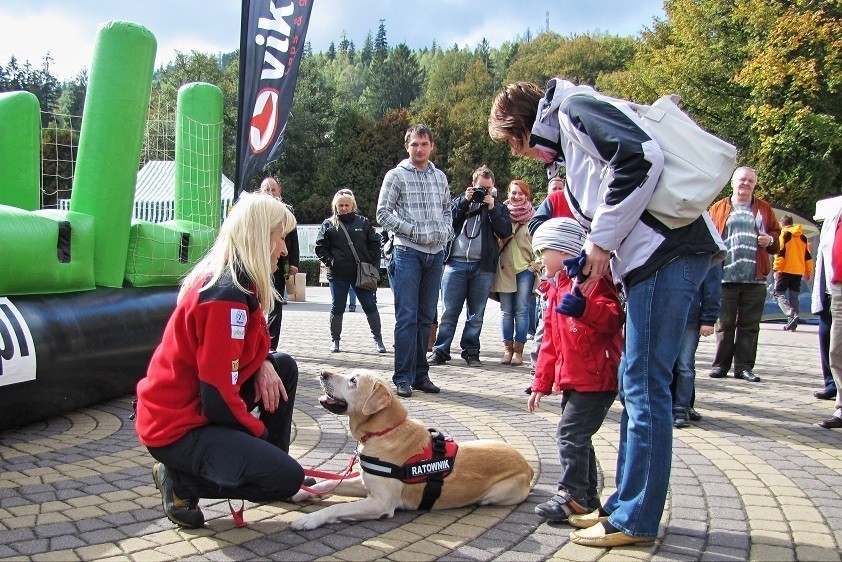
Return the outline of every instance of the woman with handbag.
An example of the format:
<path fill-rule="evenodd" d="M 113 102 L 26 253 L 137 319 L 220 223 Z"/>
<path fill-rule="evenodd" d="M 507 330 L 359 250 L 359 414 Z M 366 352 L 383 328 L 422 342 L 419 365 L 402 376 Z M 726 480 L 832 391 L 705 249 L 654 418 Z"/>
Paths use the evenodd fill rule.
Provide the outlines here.
<path fill-rule="evenodd" d="M 336 193 L 332 202 L 333 215 L 322 223 L 315 247 L 315 253 L 328 268 L 328 278 L 332 301 L 330 314 L 331 352 L 339 352 L 343 318 L 349 290 L 353 286 L 360 304 L 366 315 L 378 352 L 387 353 L 382 339 L 381 322 L 376 300 L 376 281 L 379 276 L 380 237 L 373 227 L 369 219 L 357 213 L 357 205 L 351 189 L 343 188 Z"/>
<path fill-rule="evenodd" d="M 498 293 L 501 306 L 501 333 L 504 349 L 501 364 L 521 365 L 529 324 L 529 307 L 530 296 L 536 284 L 536 272 L 540 270 L 535 260 L 531 245 L 532 239 L 528 231 L 527 225 L 535 211 L 531 201 L 533 192 L 523 180 L 513 180 L 508 187 L 507 198 L 504 202 L 509 211 L 512 224 L 512 236 L 500 242 L 501 251 L 497 270 L 491 290 Z"/>

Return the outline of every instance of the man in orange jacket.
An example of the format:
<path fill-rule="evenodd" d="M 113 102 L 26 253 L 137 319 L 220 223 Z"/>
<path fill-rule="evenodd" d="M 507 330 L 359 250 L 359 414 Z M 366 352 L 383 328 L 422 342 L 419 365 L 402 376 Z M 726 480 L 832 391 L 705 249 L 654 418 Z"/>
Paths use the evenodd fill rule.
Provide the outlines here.
<path fill-rule="evenodd" d="M 787 315 L 788 320 L 783 330 L 796 331 L 800 312 L 799 297 L 801 290 L 802 276 L 805 281 L 811 280 L 812 268 L 812 258 L 809 248 L 809 243 L 800 224 L 793 224 L 792 215 L 784 215 L 781 220 L 782 229 L 780 237 L 780 248 L 774 259 L 773 267 L 775 280 L 774 295 L 782 311 Z"/>
<path fill-rule="evenodd" d="M 733 364 L 735 377 L 758 383 L 760 379 L 753 371 L 756 356 L 759 328 L 766 297 L 766 279 L 771 269 L 770 256 L 776 254 L 779 248 L 780 226 L 770 204 L 764 200 L 754 196 L 754 190 L 757 184 L 757 172 L 748 166 L 736 169 L 731 179 L 732 195 L 718 201 L 710 208 L 709 213 L 727 248 L 727 254 L 723 264 L 723 274 L 720 315 L 717 328 L 717 350 L 709 376 L 713 378 L 725 377 Z"/>

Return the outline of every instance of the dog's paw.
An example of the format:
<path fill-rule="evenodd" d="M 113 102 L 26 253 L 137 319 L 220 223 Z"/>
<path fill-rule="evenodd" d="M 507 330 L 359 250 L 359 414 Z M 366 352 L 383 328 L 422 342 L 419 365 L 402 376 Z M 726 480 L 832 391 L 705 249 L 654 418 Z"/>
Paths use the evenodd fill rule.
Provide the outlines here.
<path fill-rule="evenodd" d="M 291 529 L 302 531 L 312 530 L 321 526 L 326 523 L 320 515 L 318 511 L 305 515 L 291 523 Z"/>
<path fill-rule="evenodd" d="M 293 503 L 304 503 L 312 500 L 315 496 L 312 494 L 303 490 L 299 490 L 298 492 L 288 499 Z"/>
<path fill-rule="evenodd" d="M 311 493 L 304 490 L 299 490 L 296 494 L 289 499 L 290 502 L 300 504 L 315 502 L 323 500 L 324 495 Z"/>

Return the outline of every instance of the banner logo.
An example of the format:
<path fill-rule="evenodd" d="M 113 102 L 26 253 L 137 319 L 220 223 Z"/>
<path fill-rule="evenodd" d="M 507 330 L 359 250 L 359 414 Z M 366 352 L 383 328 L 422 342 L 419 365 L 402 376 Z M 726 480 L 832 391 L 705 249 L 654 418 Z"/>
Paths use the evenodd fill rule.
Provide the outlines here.
<path fill-rule="evenodd" d="M 265 88 L 259 92 L 257 98 L 252 116 L 249 140 L 251 150 L 256 154 L 263 152 L 270 144 L 274 137 L 278 119 L 278 107 L 279 91 L 273 88 Z"/>
<path fill-rule="evenodd" d="M 36 376 L 36 355 L 31 333 L 23 317 L 12 302 L 4 297 L 0 297 L 0 386 L 35 380 Z"/>

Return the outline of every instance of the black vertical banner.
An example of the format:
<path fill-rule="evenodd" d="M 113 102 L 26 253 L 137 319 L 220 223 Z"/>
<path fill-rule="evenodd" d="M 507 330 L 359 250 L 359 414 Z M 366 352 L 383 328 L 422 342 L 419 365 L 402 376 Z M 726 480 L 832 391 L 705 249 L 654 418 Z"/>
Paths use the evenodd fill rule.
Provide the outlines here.
<path fill-rule="evenodd" d="M 238 108 L 237 168 L 236 195 L 245 188 L 249 181 L 269 163 L 279 158 L 290 111 L 307 29 L 314 0 L 243 0 L 240 49 L 240 74 Z"/>

